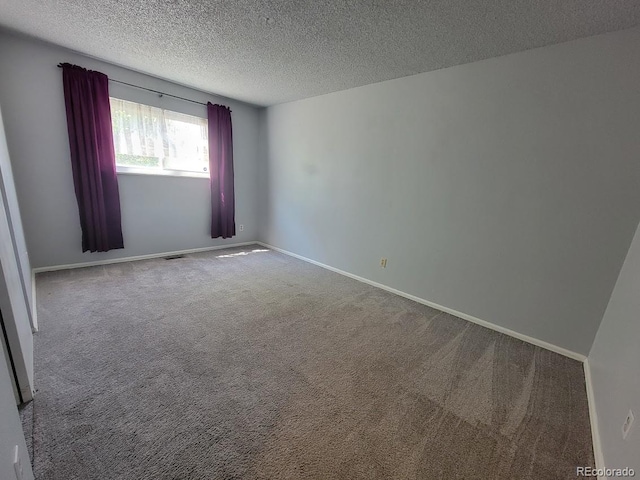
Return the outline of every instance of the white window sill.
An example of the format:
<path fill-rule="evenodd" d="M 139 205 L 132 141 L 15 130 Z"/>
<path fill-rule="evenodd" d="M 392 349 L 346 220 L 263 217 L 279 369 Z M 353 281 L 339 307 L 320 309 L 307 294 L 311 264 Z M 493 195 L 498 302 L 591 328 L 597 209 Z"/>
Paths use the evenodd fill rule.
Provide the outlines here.
<path fill-rule="evenodd" d="M 165 170 L 130 167 L 120 166 L 116 166 L 116 173 L 119 175 L 123 174 L 126 175 L 134 175 L 157 176 L 185 177 L 209 179 L 210 178 L 208 173 L 191 172 L 187 171 Z"/>

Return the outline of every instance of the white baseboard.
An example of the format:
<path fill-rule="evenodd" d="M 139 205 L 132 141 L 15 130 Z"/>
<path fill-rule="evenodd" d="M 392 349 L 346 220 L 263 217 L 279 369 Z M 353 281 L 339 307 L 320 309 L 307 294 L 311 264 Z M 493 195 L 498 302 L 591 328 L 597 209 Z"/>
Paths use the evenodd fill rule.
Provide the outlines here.
<path fill-rule="evenodd" d="M 88 262 L 43 267 L 39 267 L 32 269 L 34 275 L 38 273 L 62 270 L 88 267 L 105 265 L 157 258 L 175 255 L 180 255 L 203 252 L 259 244 L 255 241 L 245 242 L 198 248 L 176 251 L 155 253 L 151 254 L 125 257 Z"/>
<path fill-rule="evenodd" d="M 595 465 L 597 469 L 604 469 L 605 465 L 604 460 L 599 433 L 596 406 L 589 360 L 587 359 L 583 362 L 588 405 L 592 436 L 593 449 L 594 451 Z M 597 477 L 600 479 L 606 480 L 606 477 Z"/>
<path fill-rule="evenodd" d="M 521 333 L 509 329 L 478 318 L 473 316 L 435 303 L 390 287 L 330 266 L 302 256 L 286 250 L 258 241 L 256 243 L 265 247 L 321 267 L 348 277 L 384 290 L 455 316 L 479 325 L 504 334 L 562 355 L 583 362 L 586 360 L 586 356 Z"/>
<path fill-rule="evenodd" d="M 29 401 L 33 400 L 34 396 L 34 391 L 31 386 L 28 385 L 20 389 L 20 393 L 22 397 L 22 402 L 25 403 L 29 402 Z"/>
<path fill-rule="evenodd" d="M 32 310 L 31 314 L 32 326 L 31 324 L 32 329 L 32 333 L 36 333 L 38 331 L 37 310 L 36 292 L 35 273 L 36 273 L 32 268 L 31 275 L 31 279 L 32 301 L 31 310 Z"/>

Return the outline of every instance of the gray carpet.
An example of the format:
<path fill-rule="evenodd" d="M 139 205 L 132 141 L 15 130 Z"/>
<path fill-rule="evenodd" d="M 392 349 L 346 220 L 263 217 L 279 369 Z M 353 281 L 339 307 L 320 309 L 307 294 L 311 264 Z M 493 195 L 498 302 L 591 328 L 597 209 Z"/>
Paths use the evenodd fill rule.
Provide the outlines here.
<path fill-rule="evenodd" d="M 256 246 L 243 249 L 208 252 L 173 260 L 158 259 L 41 274 L 36 278 L 40 329 L 35 343 L 37 395 L 34 405 L 34 460 L 37 479 L 316 479 L 575 479 L 575 466 L 594 466 L 583 369 L 580 363 L 306 263 Z"/>

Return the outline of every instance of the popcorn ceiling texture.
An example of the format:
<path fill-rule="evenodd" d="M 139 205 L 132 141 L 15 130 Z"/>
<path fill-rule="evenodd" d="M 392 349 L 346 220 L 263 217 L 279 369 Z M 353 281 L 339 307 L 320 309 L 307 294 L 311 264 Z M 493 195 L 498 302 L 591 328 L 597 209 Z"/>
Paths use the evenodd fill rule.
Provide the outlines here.
<path fill-rule="evenodd" d="M 471 2 L 464 0 L 346 0 L 291 0 L 279 1 L 257 0 L 220 1 L 202 0 L 0 0 L 0 25 L 43 39 L 95 57 L 192 87 L 259 105 L 271 105 L 465 63 L 634 26 L 640 23 L 640 3 L 636 0 L 506 0 Z"/>

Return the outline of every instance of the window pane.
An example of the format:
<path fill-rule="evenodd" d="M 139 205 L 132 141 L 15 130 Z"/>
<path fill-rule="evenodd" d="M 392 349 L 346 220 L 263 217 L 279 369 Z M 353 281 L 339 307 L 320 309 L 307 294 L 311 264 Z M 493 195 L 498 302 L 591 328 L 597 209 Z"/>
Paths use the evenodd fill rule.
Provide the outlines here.
<path fill-rule="evenodd" d="M 202 173 L 208 172 L 208 156 L 207 123 L 206 119 L 123 100 L 111 98 L 112 122 L 117 165 L 156 169 L 190 171 Z"/>
<path fill-rule="evenodd" d="M 208 154 L 207 123 L 206 119 L 199 118 L 185 115 L 174 112 L 165 111 L 165 120 L 168 142 L 168 153 L 165 164 L 165 168 L 203 172 L 208 171 Z"/>

